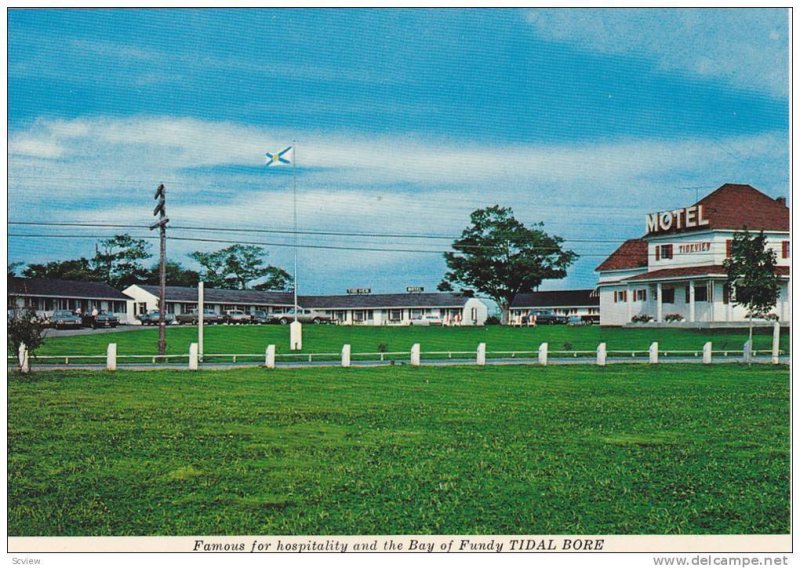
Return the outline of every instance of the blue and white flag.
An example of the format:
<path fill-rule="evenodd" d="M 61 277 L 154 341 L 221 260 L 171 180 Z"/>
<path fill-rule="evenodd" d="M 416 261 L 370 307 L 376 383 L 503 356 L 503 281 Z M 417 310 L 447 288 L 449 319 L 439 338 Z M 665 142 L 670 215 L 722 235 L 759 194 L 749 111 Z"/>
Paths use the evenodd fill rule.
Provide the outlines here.
<path fill-rule="evenodd" d="M 266 153 L 267 162 L 266 166 L 271 167 L 285 165 L 290 165 L 293 160 L 293 147 L 291 146 L 279 152 L 275 153 Z"/>

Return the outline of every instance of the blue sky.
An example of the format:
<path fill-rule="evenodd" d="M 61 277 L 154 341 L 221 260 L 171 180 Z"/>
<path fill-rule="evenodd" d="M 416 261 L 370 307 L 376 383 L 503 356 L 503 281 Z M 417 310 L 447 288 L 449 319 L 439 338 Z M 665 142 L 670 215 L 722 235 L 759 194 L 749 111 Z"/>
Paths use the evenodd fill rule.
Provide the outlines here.
<path fill-rule="evenodd" d="M 291 229 L 291 172 L 264 168 L 264 154 L 296 141 L 300 229 L 344 232 L 458 235 L 472 210 L 497 203 L 512 207 L 521 222 L 541 222 L 582 256 L 565 280 L 546 283 L 543 289 L 590 287 L 597 281 L 593 268 L 623 240 L 643 234 L 645 212 L 688 205 L 725 182 L 749 183 L 773 196 L 788 195 L 788 22 L 786 10 L 565 10 L 344 10 L 10 10 L 8 24 L 9 220 L 150 223 L 154 187 L 163 180 L 167 187 L 172 225 L 272 229 Z M 429 252 L 361 251 L 304 248 L 300 254 L 300 287 L 306 293 L 340 293 L 350 287 L 370 287 L 376 291 L 398 291 L 414 284 L 433 290 L 446 269 L 440 253 L 448 239 L 302 236 L 304 245 L 420 250 Z M 9 260 L 33 262 L 92 255 L 94 237 L 59 239 L 9 238 Z M 170 241 L 170 256 L 191 266 L 187 252 L 224 247 L 223 243 Z M 269 262 L 290 268 L 292 256 L 289 246 L 268 246 Z M 292 238 L 281 234 L 242 234 L 242 239 L 290 246 Z M 171 236 L 232 239 L 232 233 L 175 230 Z M 110 235 L 114 231 L 58 229 L 53 234 Z M 47 231 L 11 226 L 11 233 Z"/>

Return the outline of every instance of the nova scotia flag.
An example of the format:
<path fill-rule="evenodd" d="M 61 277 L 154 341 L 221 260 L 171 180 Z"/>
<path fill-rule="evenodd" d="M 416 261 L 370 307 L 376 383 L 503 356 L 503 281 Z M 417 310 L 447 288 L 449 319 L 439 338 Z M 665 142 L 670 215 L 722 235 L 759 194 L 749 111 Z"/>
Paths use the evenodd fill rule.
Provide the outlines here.
<path fill-rule="evenodd" d="M 293 147 L 291 146 L 279 152 L 275 153 L 266 152 L 267 164 L 268 167 L 272 167 L 291 164 L 293 160 Z"/>

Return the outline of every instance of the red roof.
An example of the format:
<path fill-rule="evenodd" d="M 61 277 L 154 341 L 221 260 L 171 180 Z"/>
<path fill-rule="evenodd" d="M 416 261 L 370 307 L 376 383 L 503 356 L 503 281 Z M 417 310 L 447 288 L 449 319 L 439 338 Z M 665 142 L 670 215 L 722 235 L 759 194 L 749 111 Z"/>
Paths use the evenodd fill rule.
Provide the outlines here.
<path fill-rule="evenodd" d="M 726 183 L 696 203 L 703 206 L 703 218 L 708 221 L 708 226 L 674 228 L 668 231 L 660 231 L 654 234 L 670 234 L 712 229 L 740 230 L 746 228 L 752 231 L 769 230 L 789 232 L 790 214 L 784 198 L 774 199 L 749 185 Z"/>
<path fill-rule="evenodd" d="M 708 266 L 698 266 L 660 269 L 633 276 L 625 279 L 627 281 L 672 278 L 679 277 L 702 276 L 727 276 L 726 269 L 721 265 L 712 265 Z M 789 266 L 776 266 L 776 273 L 780 276 L 789 276 Z"/>
<path fill-rule="evenodd" d="M 647 256 L 648 250 L 648 246 L 646 241 L 642 239 L 628 239 L 603 262 L 595 268 L 596 271 L 614 270 L 628 269 L 644 267 L 648 266 L 648 260 Z"/>

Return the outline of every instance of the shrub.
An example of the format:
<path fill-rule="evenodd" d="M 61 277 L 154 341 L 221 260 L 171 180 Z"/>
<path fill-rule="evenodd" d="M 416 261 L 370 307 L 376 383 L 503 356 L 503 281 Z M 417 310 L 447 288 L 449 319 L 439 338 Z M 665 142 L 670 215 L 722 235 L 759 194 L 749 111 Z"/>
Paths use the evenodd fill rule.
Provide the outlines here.
<path fill-rule="evenodd" d="M 29 357 L 34 357 L 36 351 L 44 341 L 43 332 L 46 326 L 44 322 L 38 318 L 35 311 L 29 307 L 14 311 L 14 313 L 9 318 L 7 324 L 7 345 L 10 355 L 17 357 L 20 345 L 24 343 L 28 349 Z"/>
<path fill-rule="evenodd" d="M 679 322 L 684 320 L 683 316 L 679 314 L 667 314 L 663 319 L 667 322 Z"/>
<path fill-rule="evenodd" d="M 645 314 L 638 314 L 634 316 L 633 316 L 631 320 L 632 322 L 637 323 L 646 323 L 654 319 L 653 318 L 653 317 L 649 315 Z"/>
<path fill-rule="evenodd" d="M 485 325 L 498 325 L 501 323 L 499 318 L 495 316 L 490 316 L 485 320 Z"/>
<path fill-rule="evenodd" d="M 563 345 L 563 350 L 566 351 L 571 351 L 573 348 L 573 344 L 570 342 L 564 342 Z"/>
<path fill-rule="evenodd" d="M 382 353 L 386 353 L 388 350 L 388 345 L 385 343 L 380 343 L 377 348 L 377 352 Z"/>

